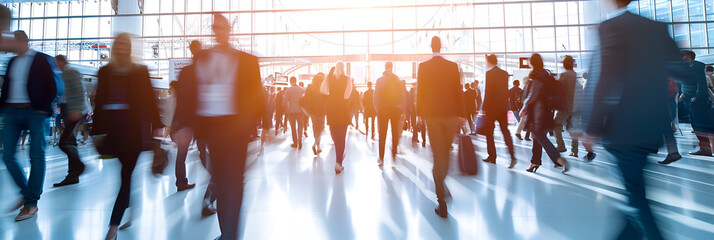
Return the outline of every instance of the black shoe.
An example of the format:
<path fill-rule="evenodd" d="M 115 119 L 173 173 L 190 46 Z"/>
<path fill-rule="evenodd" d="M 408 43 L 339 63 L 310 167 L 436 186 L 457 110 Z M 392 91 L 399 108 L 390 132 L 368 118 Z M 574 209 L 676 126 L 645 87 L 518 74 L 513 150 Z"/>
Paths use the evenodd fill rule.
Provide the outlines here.
<path fill-rule="evenodd" d="M 440 203 L 434 210 L 437 215 L 442 218 L 446 218 L 448 217 L 448 213 L 447 208 L 445 204 L 446 203 Z"/>
<path fill-rule="evenodd" d="M 517 139 L 522 140 L 523 140 L 523 139 L 520 133 L 516 133 L 515 135 Z"/>
<path fill-rule="evenodd" d="M 682 157 L 679 153 L 671 153 L 670 155 L 669 153 L 665 159 L 665 160 L 658 162 L 660 164 L 666 165 L 677 161 L 683 158 Z"/>
<path fill-rule="evenodd" d="M 517 162 L 517 160 L 514 155 L 513 157 L 512 155 L 510 164 L 508 168 L 510 169 L 514 168 Z"/>
<path fill-rule="evenodd" d="M 585 157 L 585 159 L 589 162 L 593 160 L 596 156 L 597 155 L 593 152 L 588 152 Z"/>
<path fill-rule="evenodd" d="M 488 157 L 482 160 L 485 162 L 495 164 L 496 162 L 496 158 L 494 157 Z"/>
<path fill-rule="evenodd" d="M 711 157 L 712 155 L 712 153 L 711 152 L 707 152 L 700 149 L 701 150 L 699 150 L 695 152 L 691 152 L 688 154 L 692 155 L 703 156 L 707 156 Z"/>
<path fill-rule="evenodd" d="M 74 178 L 68 177 L 58 183 L 53 184 L 53 187 L 59 187 L 76 184 L 79 183 L 79 179 L 78 178 Z"/>
<path fill-rule="evenodd" d="M 531 138 L 530 137 L 526 137 L 525 140 L 527 141 L 531 141 Z"/>
<path fill-rule="evenodd" d="M 177 191 L 179 192 L 187 190 L 192 189 L 195 187 L 195 184 L 188 184 L 183 186 L 177 187 Z"/>
<path fill-rule="evenodd" d="M 216 208 L 209 205 L 205 206 L 204 206 L 202 210 L 202 216 L 206 217 L 211 215 L 216 214 L 217 211 Z"/>

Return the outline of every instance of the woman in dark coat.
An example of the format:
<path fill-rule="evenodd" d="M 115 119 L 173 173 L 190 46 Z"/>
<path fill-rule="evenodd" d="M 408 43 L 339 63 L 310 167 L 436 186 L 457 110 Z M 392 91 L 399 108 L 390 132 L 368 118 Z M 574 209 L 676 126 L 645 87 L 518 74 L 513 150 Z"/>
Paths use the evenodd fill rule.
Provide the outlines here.
<path fill-rule="evenodd" d="M 541 157 L 543 148 L 544 148 L 556 167 L 563 167 L 563 173 L 567 172 L 569 168 L 566 160 L 562 158 L 557 150 L 547 137 L 547 133 L 550 132 L 553 126 L 553 110 L 548 103 L 549 96 L 551 95 L 551 87 L 555 79 L 544 69 L 542 57 L 538 54 L 533 54 L 530 60 L 533 69 L 529 75 L 532 80 L 527 97 L 524 102 L 524 106 L 520 113 L 520 117 L 526 117 L 526 128 L 532 132 L 534 143 L 533 141 L 531 165 L 526 171 L 535 173 L 541 164 Z"/>
<path fill-rule="evenodd" d="M 131 176 L 141 151 L 146 150 L 146 146 L 153 137 L 151 129 L 157 134 L 164 126 L 160 119 L 157 104 L 157 97 L 153 94 L 147 66 L 132 63 L 131 56 L 131 40 L 129 35 L 125 33 L 117 36 L 112 47 L 112 54 L 110 63 L 99 70 L 92 135 L 106 135 L 102 138 L 98 136 L 95 144 L 101 154 L 110 154 L 118 157 L 122 164 L 121 175 L 121 186 L 111 215 L 110 226 L 106 239 L 116 239 L 118 227 L 125 210 L 129 205 Z"/>
<path fill-rule="evenodd" d="M 344 62 L 338 62 L 335 67 L 331 70 L 326 79 L 321 86 L 320 91 L 323 95 L 327 95 L 327 110 L 326 112 L 327 120 L 335 147 L 336 164 L 335 169 L 336 174 L 340 174 L 344 169 L 342 165 L 344 158 L 344 154 L 347 128 L 351 121 L 350 97 L 352 93 L 352 84 L 349 78 L 344 73 Z"/>

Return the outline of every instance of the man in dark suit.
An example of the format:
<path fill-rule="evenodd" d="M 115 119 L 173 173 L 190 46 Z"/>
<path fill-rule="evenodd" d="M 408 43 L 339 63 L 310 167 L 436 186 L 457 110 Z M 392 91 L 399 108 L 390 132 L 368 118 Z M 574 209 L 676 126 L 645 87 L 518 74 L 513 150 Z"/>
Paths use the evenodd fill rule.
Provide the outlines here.
<path fill-rule="evenodd" d="M 683 76 L 679 78 L 682 85 L 682 93 L 679 98 L 690 110 L 691 125 L 699 141 L 699 150 L 689 154 L 703 156 L 712 156 L 712 143 L 711 138 L 714 133 L 714 119 L 711 113 L 711 101 L 708 90 L 706 77 L 705 64 L 699 61 L 695 61 L 696 55 L 693 51 L 682 51 L 683 59 L 687 64 L 687 70 Z"/>
<path fill-rule="evenodd" d="M 45 121 L 52 114 L 55 101 L 63 92 L 63 85 L 56 63 L 52 57 L 29 48 L 29 40 L 24 31 L 14 31 L 14 38 L 15 43 L 14 52 L 17 56 L 10 59 L 0 97 L 0 105 L 3 109 L 3 118 L 2 141 L 4 149 L 3 159 L 12 178 L 20 189 L 23 198 L 16 207 L 18 208 L 24 206 L 14 221 L 22 221 L 35 216 L 38 210 L 37 205 L 42 193 L 45 174 Z M 29 179 L 25 176 L 24 171 L 18 162 L 15 155 L 18 140 L 23 130 L 29 130 L 31 140 L 30 153 L 30 163 L 31 167 Z"/>
<path fill-rule="evenodd" d="M 445 199 L 446 193 L 444 181 L 449 169 L 450 147 L 459 127 L 465 123 L 465 113 L 463 96 L 458 65 L 440 56 L 441 44 L 439 37 L 433 37 L 431 44 L 433 56 L 430 60 L 420 63 L 418 68 L 417 115 L 426 120 L 428 132 L 434 159 L 433 164 L 433 174 L 435 185 L 435 190 L 439 206 L 435 209 L 436 214 L 443 218 L 448 216 Z"/>
<path fill-rule="evenodd" d="M 179 92 L 179 101 L 183 101 L 184 111 L 176 112 L 175 121 L 194 130 L 197 138 L 205 140 L 210 153 L 211 173 L 215 179 L 215 189 L 217 197 L 217 207 L 219 226 L 222 234 L 218 239 L 238 239 L 239 218 L 243 195 L 243 178 L 248 144 L 251 140 L 250 135 L 255 132 L 255 124 L 260 117 L 264 116 L 266 103 L 262 88 L 258 60 L 255 56 L 233 49 L 229 43 L 230 26 L 227 19 L 217 13 L 214 17 L 213 29 L 217 46 L 207 50 L 196 59 L 196 79 L 181 83 L 183 91 Z M 263 121 L 263 133 L 267 133 L 269 126 L 268 121 Z"/>
<path fill-rule="evenodd" d="M 465 86 L 464 96 L 465 106 L 465 110 L 467 115 L 466 118 L 468 122 L 469 126 L 469 130 L 471 134 L 475 134 L 475 131 L 473 122 L 475 115 L 477 111 L 476 101 L 477 93 L 476 91 L 472 89 L 470 84 L 466 83 Z"/>
<path fill-rule="evenodd" d="M 498 121 L 502 133 L 511 158 L 511 162 L 508 168 L 513 168 L 517 162 L 514 153 L 514 148 L 512 139 L 508 127 L 508 122 L 507 113 L 509 108 L 508 95 L 508 82 L 509 74 L 497 66 L 498 61 L 495 55 L 486 55 L 488 71 L 486 73 L 486 80 L 485 95 L 483 103 L 483 110 L 485 114 L 486 126 L 491 126 L 490 132 L 486 135 L 487 139 L 487 151 L 489 156 L 482 161 L 495 164 L 497 156 L 494 139 L 494 134 L 495 122 Z"/>
<path fill-rule="evenodd" d="M 595 139 L 602 137 L 604 148 L 614 156 L 629 196 L 628 204 L 631 209 L 623 212 L 626 216 L 626 226 L 619 234 L 618 239 L 663 239 L 654 219 L 645 192 L 645 181 L 643 170 L 648 155 L 657 151 L 662 144 L 664 131 L 671 131 L 667 109 L 668 87 L 668 77 L 667 66 L 678 63 L 678 50 L 676 44 L 669 36 L 666 24 L 655 22 L 628 12 L 627 7 L 631 0 L 611 0 L 617 7 L 599 27 L 600 51 L 593 59 L 592 73 L 585 92 L 585 97 L 591 104 L 584 104 L 582 111 L 586 136 L 583 142 L 587 149 L 591 149 Z"/>

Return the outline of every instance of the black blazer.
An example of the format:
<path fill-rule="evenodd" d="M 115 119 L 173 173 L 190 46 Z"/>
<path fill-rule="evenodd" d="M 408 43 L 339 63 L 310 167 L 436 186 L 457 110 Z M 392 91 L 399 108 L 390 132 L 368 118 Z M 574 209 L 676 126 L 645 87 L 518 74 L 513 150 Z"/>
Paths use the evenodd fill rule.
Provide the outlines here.
<path fill-rule="evenodd" d="M 254 123 L 265 115 L 266 109 L 266 100 L 261 81 L 258 58 L 247 53 L 238 50 L 232 49 L 233 53 L 237 55 L 239 59 L 237 66 L 224 66 L 238 68 L 238 72 L 234 84 L 234 105 L 239 116 L 243 120 L 242 123 Z M 197 106 L 197 92 L 198 84 L 196 76 L 183 79 L 184 82 L 180 84 L 181 88 L 178 92 L 177 97 L 177 108 L 181 108 L 181 111 L 175 112 L 174 121 L 179 123 L 183 126 L 190 127 L 197 131 L 201 129 L 198 120 L 199 116 L 196 114 Z M 208 54 L 203 54 L 196 58 L 196 61 L 201 61 L 210 55 Z M 270 126 L 268 121 L 263 121 L 263 127 L 268 127 Z"/>
<path fill-rule="evenodd" d="M 52 113 L 52 103 L 59 95 L 63 94 L 63 85 L 62 80 L 58 73 L 59 71 L 53 58 L 41 52 L 36 52 L 30 67 L 27 84 L 28 95 L 30 99 L 32 108 L 39 111 L 43 111 L 48 113 Z M 9 61 L 2 90 L 2 94 L 0 94 L 0 106 L 5 106 L 9 95 L 9 86 L 14 82 L 9 71 L 13 65 L 16 57 L 12 57 Z"/>
<path fill-rule="evenodd" d="M 124 153 L 139 152 L 146 149 L 146 145 L 151 137 L 151 129 L 158 129 L 164 127 L 160 118 L 157 105 L 158 100 L 154 94 L 152 88 L 147 67 L 143 65 L 136 65 L 126 76 L 118 77 L 119 75 L 113 73 L 116 69 L 110 64 L 99 69 L 97 86 L 95 98 L 96 98 L 92 129 L 92 135 L 107 134 L 106 142 L 104 144 L 111 147 L 115 153 Z M 129 107 L 126 114 L 118 116 L 111 111 L 105 110 L 105 105 L 108 104 L 111 93 L 118 90 L 125 92 L 127 103 Z M 115 88 L 117 80 L 125 82 L 125 89 L 121 90 Z"/>
<path fill-rule="evenodd" d="M 601 45 L 600 56 L 594 59 L 594 69 L 585 91 L 585 98 L 591 100 L 592 105 L 584 104 L 583 119 L 587 134 L 603 137 L 605 144 L 644 147 L 654 151 L 661 145 L 664 131 L 671 131 L 667 108 L 668 94 L 668 78 L 667 65 L 673 62 L 682 62 L 677 46 L 668 33 L 666 24 L 653 21 L 628 12 L 603 22 L 599 28 L 600 41 Z M 587 111 L 587 107 L 592 107 L 591 111 Z"/>
<path fill-rule="evenodd" d="M 509 108 L 508 97 L 508 80 L 509 76 L 507 72 L 497 67 L 495 67 L 487 72 L 486 71 L 485 90 L 485 94 L 483 102 L 483 111 L 488 116 L 496 116 L 506 114 Z"/>
<path fill-rule="evenodd" d="M 439 56 L 436 56 L 425 62 L 419 63 L 417 85 L 417 115 L 426 118 L 455 117 L 465 117 L 465 107 L 458 65 Z"/>

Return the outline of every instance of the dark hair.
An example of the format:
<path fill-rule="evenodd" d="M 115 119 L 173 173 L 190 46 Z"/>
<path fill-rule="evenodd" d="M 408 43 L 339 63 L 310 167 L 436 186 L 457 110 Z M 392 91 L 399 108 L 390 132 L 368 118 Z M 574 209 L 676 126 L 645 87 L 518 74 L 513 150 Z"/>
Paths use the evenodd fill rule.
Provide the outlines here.
<path fill-rule="evenodd" d="M 543 60 L 540 54 L 536 53 L 534 53 L 531 57 L 530 59 L 530 63 L 533 68 L 533 70 L 540 70 L 544 69 L 544 65 Z"/>
<path fill-rule="evenodd" d="M 563 65 L 564 69 L 569 70 L 573 70 L 574 66 L 574 61 L 575 61 L 572 56 L 566 55 L 565 58 L 562 63 L 563 63 Z"/>
<path fill-rule="evenodd" d="M 491 54 L 487 54 L 489 55 L 486 55 L 486 59 L 488 63 L 495 65 L 498 63 L 498 59 L 495 55 Z"/>
<path fill-rule="evenodd" d="M 464 86 L 467 90 L 468 89 L 470 88 L 470 84 L 469 83 L 465 83 Z"/>
<path fill-rule="evenodd" d="M 633 0 L 616 0 L 616 2 L 619 8 L 619 6 L 625 6 L 629 5 L 632 1 Z"/>
<path fill-rule="evenodd" d="M 695 60 L 696 56 L 696 53 L 690 50 L 685 50 L 681 51 L 682 55 L 686 56 L 690 56 L 692 60 Z"/>
<path fill-rule="evenodd" d="M 172 81 L 171 83 L 170 81 L 169 87 L 172 88 L 177 89 L 177 88 L 179 84 L 179 82 L 177 81 Z"/>
<path fill-rule="evenodd" d="M 432 39 L 431 44 L 432 52 L 440 52 L 441 48 L 441 41 L 439 37 L 435 36 Z"/>
<path fill-rule="evenodd" d="M 293 76 L 293 77 L 290 78 L 290 82 L 291 84 L 295 84 L 297 82 L 297 78 Z"/>
<path fill-rule="evenodd" d="M 514 80 L 513 83 L 514 86 L 519 86 L 520 85 L 520 81 L 518 80 Z"/>
<path fill-rule="evenodd" d="M 55 59 L 57 62 L 61 62 L 66 63 L 67 61 L 66 56 L 59 54 L 61 55 L 57 55 L 55 58 Z"/>
<path fill-rule="evenodd" d="M 711 66 L 706 66 L 705 69 L 705 71 L 712 72 L 714 72 L 714 67 L 710 65 Z"/>
<path fill-rule="evenodd" d="M 368 82 L 367 83 L 368 87 L 372 87 L 372 82 L 370 81 Z"/>
<path fill-rule="evenodd" d="M 16 40 L 20 40 L 25 42 L 29 41 L 29 39 L 25 31 L 21 30 L 18 30 L 13 32 L 14 37 Z"/>

